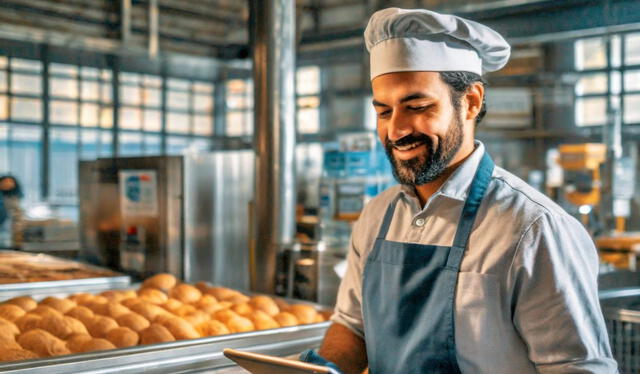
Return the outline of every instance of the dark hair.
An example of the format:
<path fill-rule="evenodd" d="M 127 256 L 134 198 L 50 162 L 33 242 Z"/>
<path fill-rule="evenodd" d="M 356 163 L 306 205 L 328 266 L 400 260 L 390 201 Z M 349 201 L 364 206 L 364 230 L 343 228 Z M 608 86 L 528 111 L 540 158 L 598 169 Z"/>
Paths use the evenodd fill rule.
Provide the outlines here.
<path fill-rule="evenodd" d="M 486 86 L 487 82 L 479 75 L 471 72 L 455 71 L 440 72 L 441 79 L 449 86 L 451 94 L 452 104 L 456 110 L 460 110 L 460 99 L 473 83 L 479 82 Z M 476 127 L 482 120 L 486 113 L 486 94 L 483 98 L 481 109 L 476 118 Z"/>
<path fill-rule="evenodd" d="M 0 182 L 1 182 L 6 179 L 10 179 L 13 180 L 15 186 L 12 190 L 2 191 L 0 192 L 5 196 L 15 196 L 19 198 L 25 197 L 24 196 L 24 195 L 20 184 L 17 179 L 13 176 L 9 175 L 3 175 L 5 176 L 0 176 Z"/>

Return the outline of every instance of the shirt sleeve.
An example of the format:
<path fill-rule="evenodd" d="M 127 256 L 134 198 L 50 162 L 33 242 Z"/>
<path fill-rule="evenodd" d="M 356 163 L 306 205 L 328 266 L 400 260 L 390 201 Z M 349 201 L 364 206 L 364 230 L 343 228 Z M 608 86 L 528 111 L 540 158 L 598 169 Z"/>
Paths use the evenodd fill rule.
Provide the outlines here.
<path fill-rule="evenodd" d="M 512 299 L 513 323 L 528 347 L 529 357 L 540 373 L 617 373 L 617 365 L 612 356 L 603 316 L 599 303 L 597 289 L 598 256 L 592 240 L 579 222 L 569 216 L 555 216 L 544 214 L 533 222 L 520 239 L 511 269 L 513 280 Z"/>
<path fill-rule="evenodd" d="M 348 328 L 360 337 L 364 337 L 364 326 L 361 307 L 362 303 L 362 278 L 363 268 L 360 249 L 356 246 L 354 237 L 359 234 L 358 225 L 360 221 L 357 221 L 353 228 L 349 251 L 347 257 L 347 270 L 338 290 L 337 299 L 334 313 L 331 319 L 333 322 L 341 324 Z"/>

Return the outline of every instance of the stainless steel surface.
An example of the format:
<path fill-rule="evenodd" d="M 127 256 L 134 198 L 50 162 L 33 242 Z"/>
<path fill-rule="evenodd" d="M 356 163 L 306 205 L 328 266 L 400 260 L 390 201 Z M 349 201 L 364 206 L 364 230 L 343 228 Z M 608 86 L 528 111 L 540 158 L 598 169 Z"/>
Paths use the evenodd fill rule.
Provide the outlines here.
<path fill-rule="evenodd" d="M 158 0 L 150 0 L 148 6 L 148 22 L 149 26 L 148 35 L 148 47 L 149 57 L 154 58 L 158 55 L 159 37 L 159 15 Z"/>
<path fill-rule="evenodd" d="M 122 275 L 123 276 L 79 279 L 44 282 L 35 282 L 7 284 L 0 285 L 0 301 L 14 297 L 27 295 L 35 297 L 40 296 L 56 296 L 53 294 L 66 294 L 84 292 L 94 293 L 114 289 L 120 289 L 130 287 L 131 281 L 129 276 Z"/>
<path fill-rule="evenodd" d="M 316 324 L 206 338 L 104 351 L 11 363 L 0 364 L 0 372 L 11 373 L 48 374 L 77 373 L 157 373 L 202 372 L 209 369 L 217 369 L 233 366 L 232 362 L 221 355 L 224 348 L 242 349 L 260 353 L 282 356 L 296 354 L 305 349 L 318 347 L 330 322 Z"/>
<path fill-rule="evenodd" d="M 131 0 L 120 0 L 120 13 L 121 39 L 123 46 L 129 43 L 131 39 Z"/>
<path fill-rule="evenodd" d="M 291 0 L 276 0 L 272 1 L 251 1 L 251 40 L 253 53 L 255 146 L 255 184 L 254 211 L 252 216 L 253 228 L 251 248 L 251 290 L 272 293 L 275 289 L 275 278 L 276 258 L 279 248 L 293 239 L 295 227 L 295 207 L 296 197 L 294 156 L 296 135 L 295 118 L 295 2 Z"/>
<path fill-rule="evenodd" d="M 603 312 L 614 357 L 618 362 L 620 373 L 637 373 L 640 369 L 640 287 L 626 287 L 626 288 L 601 291 L 600 296 Z"/>

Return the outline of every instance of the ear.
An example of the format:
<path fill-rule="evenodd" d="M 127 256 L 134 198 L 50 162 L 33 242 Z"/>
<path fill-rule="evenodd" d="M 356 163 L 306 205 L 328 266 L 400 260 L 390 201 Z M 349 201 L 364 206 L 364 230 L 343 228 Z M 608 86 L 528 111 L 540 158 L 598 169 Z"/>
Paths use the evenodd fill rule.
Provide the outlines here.
<path fill-rule="evenodd" d="M 484 96 L 484 85 L 480 82 L 475 82 L 468 88 L 465 97 L 467 104 L 465 119 L 475 121 L 476 118 L 481 110 L 483 100 Z"/>

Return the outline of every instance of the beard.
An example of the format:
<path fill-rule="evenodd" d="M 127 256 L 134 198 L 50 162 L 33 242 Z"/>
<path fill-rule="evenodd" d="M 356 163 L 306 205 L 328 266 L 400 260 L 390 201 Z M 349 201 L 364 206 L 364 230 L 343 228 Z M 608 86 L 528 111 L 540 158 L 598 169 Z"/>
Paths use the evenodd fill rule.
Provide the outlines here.
<path fill-rule="evenodd" d="M 462 131 L 462 121 L 456 113 L 453 118 L 449 129 L 443 138 L 439 138 L 438 146 L 434 147 L 433 141 L 424 134 L 410 134 L 394 142 L 390 141 L 387 137 L 385 140 L 385 151 L 392 165 L 393 174 L 396 180 L 401 184 L 412 186 L 419 186 L 433 181 L 439 178 L 444 172 L 460 148 L 463 140 Z M 425 144 L 426 148 L 425 153 L 408 160 L 398 160 L 393 155 L 393 149 L 397 146 L 413 145 L 414 144 Z"/>

